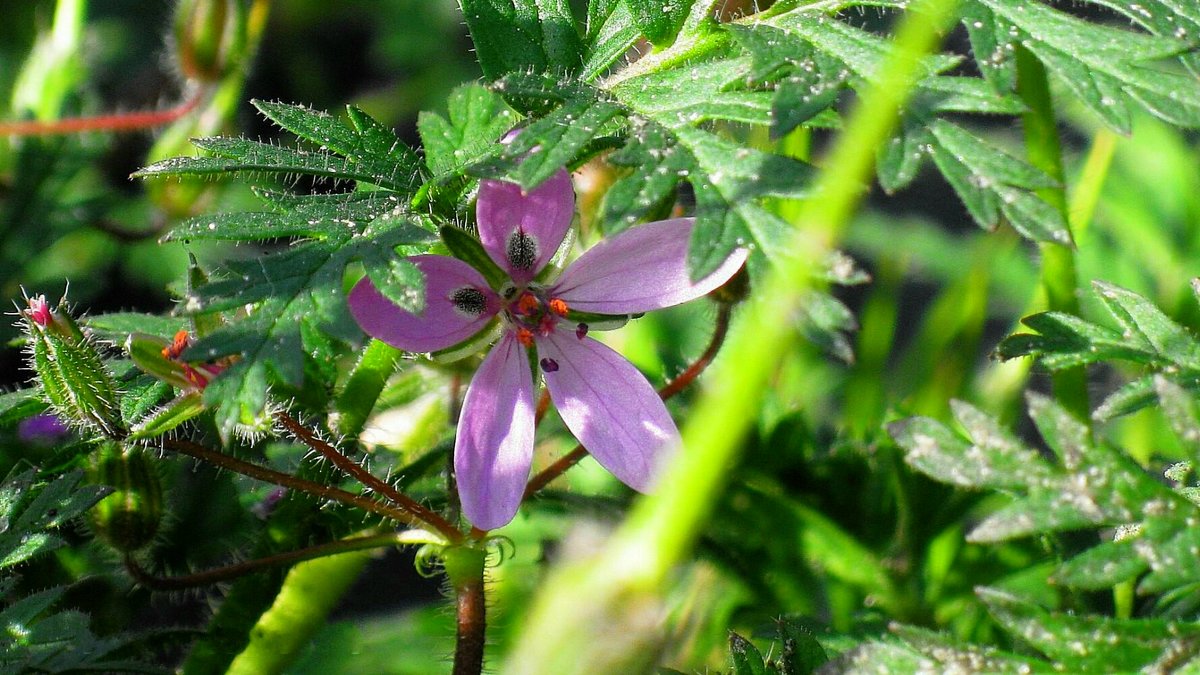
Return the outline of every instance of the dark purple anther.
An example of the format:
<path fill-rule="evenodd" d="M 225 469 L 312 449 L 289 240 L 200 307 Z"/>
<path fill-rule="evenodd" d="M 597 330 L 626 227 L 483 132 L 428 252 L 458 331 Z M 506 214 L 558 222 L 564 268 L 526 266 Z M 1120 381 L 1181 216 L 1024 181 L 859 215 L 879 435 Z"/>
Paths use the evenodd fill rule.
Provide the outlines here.
<path fill-rule="evenodd" d="M 551 373 L 555 372 L 559 370 L 559 366 L 558 362 L 550 358 L 542 358 L 540 361 L 540 365 L 544 372 Z"/>
<path fill-rule="evenodd" d="M 579 323 L 576 329 L 575 333 L 577 338 L 581 340 L 588 334 L 588 328 L 587 324 L 583 323 Z"/>

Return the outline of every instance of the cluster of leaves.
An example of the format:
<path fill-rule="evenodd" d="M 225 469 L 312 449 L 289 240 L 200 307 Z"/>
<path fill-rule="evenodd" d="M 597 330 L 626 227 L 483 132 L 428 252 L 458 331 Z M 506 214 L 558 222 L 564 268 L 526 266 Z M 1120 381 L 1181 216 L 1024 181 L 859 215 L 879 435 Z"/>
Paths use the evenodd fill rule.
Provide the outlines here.
<path fill-rule="evenodd" d="M 1157 402 L 1188 458 L 1166 469 L 1165 480 L 1151 475 L 1125 452 L 1095 438 L 1091 429 L 1048 397 L 1029 395 L 1029 415 L 1052 456 L 1026 444 L 980 410 L 959 401 L 953 405 L 955 417 L 966 436 L 933 419 L 918 417 L 893 423 L 889 430 L 913 468 L 938 480 L 961 487 L 996 491 L 1012 496 L 1011 503 L 987 515 L 968 533 L 968 541 L 989 543 L 1083 531 L 1093 533 L 1090 546 L 1062 556 L 1048 582 L 1081 593 L 1125 586 L 1148 599 L 1135 619 L 1128 608 L 1117 617 L 1064 611 L 1003 591 L 985 588 L 976 591 L 996 621 L 1037 655 L 957 646 L 938 635 L 906 627 L 896 628 L 891 639 L 865 644 L 842 658 L 891 665 L 897 668 L 964 666 L 998 672 L 1052 669 L 1078 671 L 1193 668 L 1200 659 L 1200 635 L 1194 623 L 1182 621 L 1200 607 L 1200 575 L 1190 562 L 1200 547 L 1195 525 L 1200 515 L 1200 500 L 1191 479 L 1192 466 L 1200 459 L 1200 416 L 1194 394 L 1196 339 L 1144 298 L 1119 287 L 1097 283 L 1097 294 L 1121 327 L 1118 331 L 1061 313 L 1043 313 L 1024 320 L 1040 334 L 1017 334 L 1004 341 L 999 352 L 1005 356 L 1031 354 L 1051 369 L 1120 360 L 1138 363 L 1152 372 L 1112 394 L 1096 411 L 1098 421 Z"/>

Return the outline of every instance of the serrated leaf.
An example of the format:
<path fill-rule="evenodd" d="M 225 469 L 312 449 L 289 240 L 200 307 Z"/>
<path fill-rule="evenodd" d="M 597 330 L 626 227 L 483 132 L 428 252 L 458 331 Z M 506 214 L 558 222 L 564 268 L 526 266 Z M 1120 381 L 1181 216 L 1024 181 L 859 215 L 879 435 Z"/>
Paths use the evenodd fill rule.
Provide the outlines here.
<path fill-rule="evenodd" d="M 574 72 L 578 69 L 583 48 L 569 3 L 565 0 L 462 0 L 460 4 L 484 75 L 488 80 L 495 80 L 511 72 L 528 71 L 541 72 L 552 70 L 563 72 Z"/>
<path fill-rule="evenodd" d="M 584 59 L 580 71 L 580 79 L 586 82 L 590 82 L 599 76 L 632 47 L 640 36 L 640 30 L 625 0 L 591 0 L 588 5 L 588 11 L 585 35 L 585 50 Z"/>
<path fill-rule="evenodd" d="M 133 333 L 143 333 L 169 339 L 177 332 L 187 327 L 187 320 L 176 317 L 170 317 L 134 312 L 119 312 L 87 317 L 80 320 L 96 338 L 121 344 Z"/>
<path fill-rule="evenodd" d="M 1029 655 L 1012 653 L 988 646 L 964 645 L 961 641 L 929 630 L 907 625 L 894 625 L 890 629 L 896 636 L 902 638 L 909 646 L 925 656 L 934 660 L 941 666 L 940 670 L 946 672 L 1026 673 L 1052 671 L 1052 664 Z"/>
<path fill-rule="evenodd" d="M 1121 325 L 1126 335 L 1132 334 L 1135 339 L 1149 343 L 1162 357 L 1182 366 L 1194 369 L 1200 368 L 1200 345 L 1191 334 L 1168 317 L 1146 298 L 1118 286 L 1101 281 L 1094 281 L 1093 285 L 1097 296 Z"/>
<path fill-rule="evenodd" d="M 482 85 L 471 83 L 456 88 L 449 97 L 447 118 L 428 112 L 419 113 L 418 127 L 425 153 L 426 163 L 432 173 L 437 176 L 459 172 L 469 163 L 491 151 L 504 133 L 516 123 L 518 116 L 503 100 L 500 96 Z"/>
<path fill-rule="evenodd" d="M 1076 672 L 1134 672 L 1156 660 L 1160 655 L 1183 641 L 1200 637 L 1200 628 L 1190 623 L 1174 622 L 1152 619 L 1113 619 L 1098 616 L 1052 613 L 1038 606 L 997 590 L 981 588 L 977 593 L 992 615 L 1007 629 L 1055 661 L 1061 669 Z"/>
<path fill-rule="evenodd" d="M 1188 49 L 1186 44 L 1172 38 L 1144 34 L 1085 21 L 1038 3 L 1029 3 L 1022 0 L 979 0 L 993 13 L 1017 29 L 1019 41 L 1053 72 L 1091 109 L 1118 131 L 1127 132 L 1129 128 L 1129 105 L 1137 104 L 1163 119 L 1180 126 L 1200 127 L 1200 88 L 1196 88 L 1194 79 L 1181 73 L 1154 67 L 1155 62 L 1178 55 Z"/>
<path fill-rule="evenodd" d="M 79 486 L 84 473 L 79 469 L 45 481 L 37 478 L 35 471 L 28 470 L 20 473 L 13 472 L 8 475 L 0 489 L 0 571 L 19 564 L 35 556 L 62 546 L 64 542 L 51 531 L 81 514 L 96 503 L 109 492 L 106 488 L 87 485 Z"/>
<path fill-rule="evenodd" d="M 661 47 L 672 43 L 696 0 L 624 0 L 638 29 L 651 43 Z"/>
<path fill-rule="evenodd" d="M 1192 461 L 1200 461 L 1200 406 L 1195 393 L 1187 390 L 1161 374 L 1157 374 L 1153 376 L 1154 389 L 1164 415 L 1172 431 L 1187 450 Z"/>
<path fill-rule="evenodd" d="M 1149 564 L 1138 556 L 1131 538 L 1117 541 L 1104 542 L 1085 551 L 1063 563 L 1055 573 L 1053 578 L 1058 583 L 1068 587 L 1089 590 L 1105 590 L 1121 582 L 1137 577 L 1149 568 Z"/>

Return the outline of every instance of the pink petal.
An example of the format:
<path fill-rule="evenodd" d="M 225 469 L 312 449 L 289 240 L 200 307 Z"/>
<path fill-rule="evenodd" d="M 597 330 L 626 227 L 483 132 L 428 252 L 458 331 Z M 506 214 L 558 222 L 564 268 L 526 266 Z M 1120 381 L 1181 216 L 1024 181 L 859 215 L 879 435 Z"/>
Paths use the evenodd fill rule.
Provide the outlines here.
<path fill-rule="evenodd" d="M 702 296 L 722 285 L 741 267 L 747 256 L 747 250 L 738 249 L 714 272 L 697 282 L 691 280 L 687 264 L 688 246 L 694 224 L 694 218 L 682 218 L 644 224 L 622 232 L 593 246 L 563 272 L 551 292 L 552 296 L 562 298 L 572 310 L 608 314 L 631 314 L 677 305 Z"/>
<path fill-rule="evenodd" d="M 435 255 L 421 255 L 408 258 L 425 274 L 426 290 L 426 306 L 420 315 L 415 315 L 397 306 L 381 294 L 366 277 L 353 288 L 349 296 L 349 307 L 354 318 L 366 333 L 400 349 L 412 352 L 437 351 L 461 342 L 482 330 L 499 310 L 499 298 L 489 287 L 486 281 L 474 268 L 455 258 Z"/>
<path fill-rule="evenodd" d="M 652 487 L 665 456 L 679 445 L 679 432 L 661 399 L 642 374 L 625 358 L 607 346 L 589 337 L 578 338 L 574 331 L 560 330 L 536 341 L 545 381 L 553 402 L 566 425 L 598 462 L 623 482 L 636 490 L 645 491 Z"/>
<path fill-rule="evenodd" d="M 488 355 L 475 375 L 466 394 L 457 431 L 454 459 L 459 492 L 464 516 L 479 529 L 490 530 L 507 524 L 514 516 L 521 502 L 531 465 L 534 445 L 534 409 L 532 376 L 526 351 L 511 332 L 506 332 Z"/>
<path fill-rule="evenodd" d="M 516 283 L 528 282 L 544 267 L 557 250 L 570 226 L 574 211 L 574 193 L 570 175 L 563 169 L 534 189 L 525 194 L 519 185 L 505 181 L 481 180 L 477 203 L 477 217 L 481 242 L 492 258 L 501 268 L 509 272 Z"/>

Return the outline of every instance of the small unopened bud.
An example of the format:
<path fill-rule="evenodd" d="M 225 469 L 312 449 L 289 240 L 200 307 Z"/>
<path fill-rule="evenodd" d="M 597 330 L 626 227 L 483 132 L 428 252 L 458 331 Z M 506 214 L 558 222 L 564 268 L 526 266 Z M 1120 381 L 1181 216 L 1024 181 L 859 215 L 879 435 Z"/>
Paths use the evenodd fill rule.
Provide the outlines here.
<path fill-rule="evenodd" d="M 30 340 L 28 365 L 37 375 L 47 400 L 58 417 L 72 426 L 111 438 L 122 439 L 127 431 L 121 415 L 116 386 L 96 347 L 61 304 L 52 311 L 41 295 L 29 300 L 29 309 L 22 312 Z"/>
<path fill-rule="evenodd" d="M 142 548 L 151 542 L 159 530 L 163 517 L 162 492 L 161 482 L 152 458 L 145 450 L 135 447 L 124 448 L 116 443 L 106 443 L 98 451 L 91 474 L 95 483 L 113 488 L 113 492 L 94 506 L 91 512 L 92 523 L 98 536 L 106 543 L 122 553 L 130 553 Z"/>
<path fill-rule="evenodd" d="M 245 57 L 246 44 L 245 13 L 240 0 L 181 0 L 177 6 L 174 21 L 175 50 L 180 68 L 188 79 L 206 82 L 217 82 Z"/>

